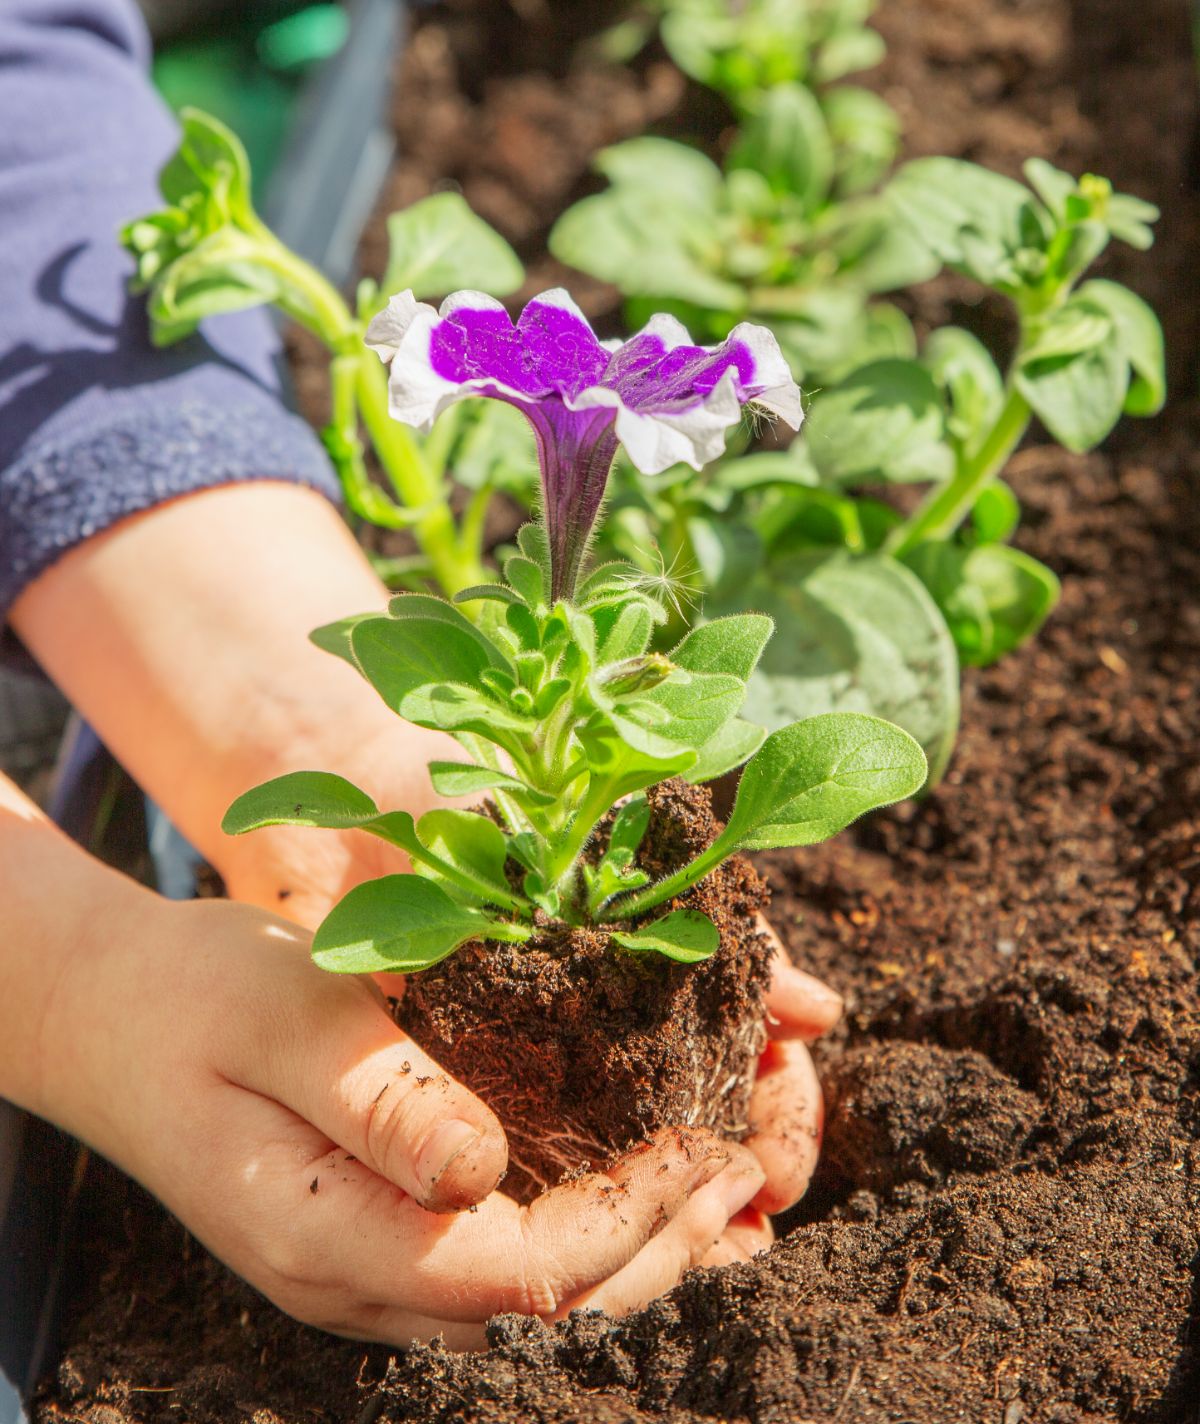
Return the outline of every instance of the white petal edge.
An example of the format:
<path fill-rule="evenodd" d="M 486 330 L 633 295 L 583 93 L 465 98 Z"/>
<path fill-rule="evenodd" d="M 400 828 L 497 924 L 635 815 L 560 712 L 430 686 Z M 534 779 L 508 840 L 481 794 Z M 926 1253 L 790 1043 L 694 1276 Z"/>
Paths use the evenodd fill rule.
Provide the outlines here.
<path fill-rule="evenodd" d="M 749 398 L 781 419 L 794 430 L 798 430 L 803 420 L 801 393 L 775 336 L 769 329 L 754 323 L 740 323 L 729 333 L 728 342 L 738 341 L 749 349 L 755 366 L 752 386 L 748 387 Z"/>
<path fill-rule="evenodd" d="M 425 312 L 437 316 L 435 309 L 430 305 L 416 300 L 411 288 L 391 297 L 385 308 L 373 317 L 366 330 L 365 344 L 386 363 L 390 363 L 396 354 L 414 320 L 420 312 Z"/>
<path fill-rule="evenodd" d="M 575 410 L 606 406 L 616 410 L 616 432 L 634 466 L 646 475 L 658 474 L 676 464 L 685 463 L 698 471 L 724 453 L 726 431 L 740 420 L 742 406 L 738 396 L 736 372 L 730 367 L 704 401 L 685 411 L 676 413 L 638 413 L 626 408 L 617 392 L 605 387 L 590 387 L 568 403 L 569 408 Z"/>

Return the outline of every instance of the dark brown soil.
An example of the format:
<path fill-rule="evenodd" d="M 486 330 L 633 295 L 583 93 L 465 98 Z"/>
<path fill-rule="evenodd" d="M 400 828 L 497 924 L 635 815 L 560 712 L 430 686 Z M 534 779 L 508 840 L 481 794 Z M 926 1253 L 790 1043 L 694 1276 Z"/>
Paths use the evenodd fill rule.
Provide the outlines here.
<path fill-rule="evenodd" d="M 1102 453 L 1080 460 L 1031 439 L 1010 472 L 1027 511 L 1020 542 L 1064 577 L 1064 602 L 1034 645 L 966 682 L 963 736 L 949 778 L 929 801 L 880 816 L 830 845 L 772 858 L 773 916 L 795 957 L 847 994 L 847 1022 L 820 1055 L 831 1098 L 824 1168 L 779 1246 L 754 1264 L 694 1274 L 663 1302 L 619 1324 L 582 1316 L 553 1329 L 511 1317 L 496 1321 L 488 1357 L 361 1349 L 291 1325 L 230 1277 L 134 1189 L 103 1175 L 92 1190 L 87 1267 L 61 1368 L 42 1391 L 40 1424 L 125 1424 L 409 1420 L 432 1424 L 640 1424 L 728 1419 L 758 1424 L 1058 1424 L 1195 1422 L 1200 1391 L 1200 609 L 1199 417 L 1196 402 L 1198 204 L 1190 173 L 1195 81 L 1184 0 L 883 0 L 879 16 L 892 53 L 873 81 L 903 112 L 910 152 L 957 152 L 1013 172 L 1028 153 L 1104 174 L 1166 207 L 1159 244 L 1148 258 L 1117 251 L 1105 265 L 1156 303 L 1169 331 L 1175 401 L 1157 422 L 1125 425 Z M 446 57 L 472 31 L 434 11 L 413 54 L 401 114 L 410 156 L 398 166 L 393 196 L 410 197 L 442 171 L 462 178 L 471 198 L 533 251 L 546 218 L 578 179 L 585 145 L 629 132 L 654 112 L 614 118 L 652 93 L 653 62 L 631 77 L 548 78 L 508 6 L 484 6 L 459 94 Z M 956 281 L 938 281 L 913 301 L 919 322 L 955 317 L 994 339 L 1005 331 L 994 308 Z"/>
<path fill-rule="evenodd" d="M 473 945 L 410 980 L 397 1011 L 398 1021 L 444 1068 L 477 1092 L 501 1119 L 508 1139 L 510 1166 L 502 1189 L 522 1202 L 586 1166 L 598 1166 L 667 1125 L 678 1124 L 711 1129 L 736 1140 L 744 1136 L 757 1059 L 765 1042 L 764 1007 L 771 949 L 768 939 L 756 929 L 756 914 L 766 899 L 763 882 L 746 860 L 737 856 L 664 909 L 693 909 L 710 916 L 721 932 L 720 949 L 700 966 L 678 965 L 658 955 L 615 953 L 604 929 L 582 929 L 519 946 Z M 651 817 L 640 862 L 656 879 L 672 872 L 706 849 L 718 832 L 708 790 L 674 780 L 650 791 Z"/>

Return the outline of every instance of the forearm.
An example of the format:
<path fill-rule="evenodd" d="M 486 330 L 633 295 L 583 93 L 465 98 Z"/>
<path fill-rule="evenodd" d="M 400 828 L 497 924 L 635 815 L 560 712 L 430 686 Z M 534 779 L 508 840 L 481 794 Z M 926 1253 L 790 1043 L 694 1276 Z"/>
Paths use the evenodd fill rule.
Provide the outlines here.
<path fill-rule="evenodd" d="M 430 755 L 454 753 L 446 739 L 401 724 L 351 668 L 310 645 L 306 633 L 320 624 L 385 605 L 387 595 L 333 508 L 322 497 L 293 486 L 265 483 L 203 492 L 135 517 L 76 548 L 32 584 L 14 606 L 12 623 L 34 655 L 89 719 L 116 756 L 202 852 L 228 875 L 240 855 L 262 856 L 262 839 L 231 840 L 220 833 L 220 818 L 235 796 L 265 778 L 295 769 L 333 769 L 358 778 L 368 792 L 396 797 L 396 758 L 410 768 L 408 810 L 433 803 L 423 765 Z M 384 747 L 390 769 L 386 791 L 373 776 Z"/>
<path fill-rule="evenodd" d="M 92 972 L 110 935 L 132 936 L 154 908 L 154 895 L 85 854 L 44 818 L 13 784 L 0 775 L 0 1095 L 44 1116 L 63 1121 L 60 1083 L 88 1067 L 70 1065 L 72 1035 L 60 1018 L 67 984 Z"/>

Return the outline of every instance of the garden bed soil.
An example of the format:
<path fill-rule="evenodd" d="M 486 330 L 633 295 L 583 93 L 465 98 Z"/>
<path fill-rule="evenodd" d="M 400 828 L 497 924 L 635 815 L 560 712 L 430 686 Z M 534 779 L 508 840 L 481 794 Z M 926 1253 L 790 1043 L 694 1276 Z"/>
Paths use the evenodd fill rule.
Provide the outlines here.
<path fill-rule="evenodd" d="M 766 887 L 747 860 L 735 855 L 670 906 L 704 913 L 718 926 L 721 942 L 716 954 L 699 966 L 674 963 L 657 954 L 614 953 L 608 932 L 587 928 L 540 934 L 524 945 L 470 945 L 408 981 L 397 1011 L 398 1023 L 448 1071 L 479 1094 L 502 1121 L 508 1142 L 509 1166 L 502 1190 L 524 1203 L 571 1175 L 604 1164 L 667 1125 L 706 1128 L 738 1141 L 745 1135 L 757 1061 L 765 1042 L 765 995 L 770 976 L 771 940 L 757 928 L 757 915 L 766 898 Z M 708 789 L 673 780 L 649 791 L 651 818 L 637 859 L 654 880 L 670 875 L 709 847 L 719 831 Z M 607 844 L 603 826 L 596 845 Z"/>
<path fill-rule="evenodd" d="M 991 670 L 967 674 L 962 738 L 947 781 L 927 800 L 880 815 L 829 845 L 760 859 L 774 886 L 773 917 L 795 958 L 846 993 L 846 1022 L 819 1053 L 830 1101 L 823 1168 L 771 1254 L 750 1264 L 693 1274 L 666 1299 L 618 1324 L 584 1315 L 553 1329 L 511 1316 L 496 1320 L 487 1357 L 358 1347 L 291 1324 L 215 1263 L 181 1228 L 111 1171 L 95 1174 L 80 1235 L 84 1266 L 60 1366 L 40 1391 L 39 1424 L 303 1424 L 385 1420 L 627 1424 L 734 1419 L 756 1424 L 941 1424 L 1077 1424 L 1113 1420 L 1185 1424 L 1200 1398 L 1200 889 L 1200 523 L 1194 362 L 1200 306 L 1194 284 L 1200 214 L 1190 169 L 1195 84 L 1185 0 L 883 0 L 879 14 L 891 55 L 870 81 L 901 109 L 910 153 L 955 152 L 1011 172 L 1031 153 L 1075 170 L 1096 169 L 1167 208 L 1158 246 L 1148 258 L 1116 250 L 1104 266 L 1147 296 L 1165 317 L 1177 398 L 1157 422 L 1125 425 L 1100 454 L 1077 459 L 1031 438 L 1010 469 L 1027 514 L 1018 542 L 1064 577 L 1064 602 L 1035 643 Z M 592 10 L 527 1 L 513 8 L 464 3 L 429 13 L 410 50 L 397 114 L 403 148 L 388 197 L 410 202 L 446 173 L 534 259 L 534 287 L 557 275 L 539 253 L 546 223 L 581 185 L 587 150 L 652 122 L 678 132 L 714 114 L 651 55 L 631 72 L 555 72 L 555 14 Z M 993 337 L 1006 331 L 995 307 L 955 280 L 938 280 L 912 301 L 918 324 L 951 316 Z M 612 312 L 611 293 L 577 283 L 592 312 Z"/>

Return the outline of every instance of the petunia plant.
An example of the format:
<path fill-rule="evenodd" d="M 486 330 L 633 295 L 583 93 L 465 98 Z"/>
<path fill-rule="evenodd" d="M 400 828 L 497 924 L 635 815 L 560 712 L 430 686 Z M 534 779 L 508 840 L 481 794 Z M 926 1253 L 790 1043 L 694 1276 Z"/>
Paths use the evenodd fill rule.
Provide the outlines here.
<path fill-rule="evenodd" d="M 768 92 L 742 127 L 721 171 L 707 156 L 684 144 L 647 136 L 604 149 L 594 162 L 611 186 L 578 202 L 561 217 L 550 234 L 550 248 L 561 261 L 616 285 L 626 299 L 629 322 L 635 326 L 649 311 L 667 307 L 711 340 L 719 339 L 744 318 L 767 325 L 777 337 L 797 378 L 825 382 L 876 356 L 915 354 L 913 328 L 896 306 L 872 298 L 928 278 L 937 266 L 925 242 L 900 225 L 873 189 L 891 162 L 896 130 L 891 119 L 872 144 L 851 145 L 808 88 L 785 84 Z"/>
<path fill-rule="evenodd" d="M 772 632 L 770 618 L 746 612 L 699 626 L 663 654 L 650 646 L 666 615 L 655 586 L 627 562 L 588 565 L 588 548 L 618 443 L 647 475 L 684 461 L 698 467 L 712 458 L 746 403 L 798 426 L 799 392 L 769 331 L 743 325 L 717 347 L 696 347 L 673 317 L 659 316 L 626 343 L 602 344 L 564 292 L 549 292 L 529 304 L 515 324 L 498 302 L 464 291 L 436 310 L 402 293 L 371 324 L 367 339 L 390 365 L 390 408 L 396 419 L 427 429 L 448 405 L 479 395 L 516 407 L 533 427 L 540 461 L 541 518 L 524 528 L 498 582 L 463 590 L 452 603 L 426 594 L 401 594 L 384 613 L 364 613 L 313 633 L 315 643 L 349 662 L 401 718 L 453 736 L 466 759 L 431 763 L 432 786 L 445 797 L 487 796 L 486 810 L 434 810 L 416 821 L 404 811 L 381 811 L 362 790 L 319 770 L 285 776 L 247 793 L 231 807 L 224 824 L 234 834 L 273 824 L 362 829 L 407 853 L 413 873 L 386 876 L 351 891 L 316 932 L 313 955 L 326 968 L 343 972 L 427 969 L 468 941 L 523 942 L 558 925 L 606 926 L 614 953 L 663 955 L 688 964 L 712 955 L 720 939 L 714 923 L 676 900 L 734 852 L 809 844 L 832 835 L 865 811 L 914 793 L 926 779 L 925 757 L 912 737 L 875 716 L 830 713 L 768 733 L 740 715 L 748 683 Z M 703 782 L 743 767 L 732 814 L 712 846 L 668 876 L 653 881 L 638 861 L 648 821 L 644 791 L 673 776 Z M 483 602 L 491 616 L 469 619 L 460 607 Z"/>
<path fill-rule="evenodd" d="M 1056 604 L 1060 586 L 1052 571 L 1009 543 L 1020 518 L 1019 502 L 1001 475 L 1034 418 L 1069 451 L 1089 451 L 1108 435 L 1123 414 L 1151 416 L 1165 397 L 1163 340 L 1155 314 L 1137 295 L 1111 280 L 1084 278 L 1113 237 L 1141 250 L 1151 245 L 1155 209 L 1091 175 L 1078 180 L 1037 160 L 1025 166 L 1029 186 L 955 159 L 922 159 L 901 168 L 885 194 L 892 215 L 948 266 L 1008 300 L 1017 336 L 1003 371 L 977 337 L 955 326 L 935 330 L 914 357 L 874 360 L 814 396 L 804 438 L 789 448 L 721 462 L 698 483 L 668 479 L 661 490 L 626 483 L 612 525 L 620 548 L 631 552 L 650 526 L 673 531 L 672 559 L 701 571 L 709 608 L 753 605 L 773 613 L 780 631 L 750 687 L 751 714 L 771 725 L 820 710 L 847 706 L 884 715 L 908 728 L 924 744 L 935 779 L 950 755 L 957 729 L 959 665 L 988 665 L 1032 636 Z M 882 494 L 907 484 L 929 487 L 907 516 Z"/>
<path fill-rule="evenodd" d="M 387 568 L 398 580 L 423 586 L 430 582 L 449 593 L 483 579 L 482 519 L 492 490 L 507 486 L 511 432 L 481 403 L 458 411 L 430 440 L 420 441 L 388 418 L 385 374 L 363 342 L 366 325 L 393 294 L 405 288 L 430 297 L 469 284 L 503 296 L 517 289 L 525 275 L 515 252 L 453 192 L 439 193 L 390 216 L 388 266 L 379 281 L 362 280 L 352 308 L 324 275 L 286 246 L 264 223 L 252 206 L 250 165 L 239 138 L 213 117 L 191 108 L 183 112 L 181 146 L 159 176 L 166 207 L 127 223 L 121 238 L 136 262 L 135 290 L 148 292 L 153 340 L 164 346 L 189 337 L 206 316 L 261 305 L 274 306 L 318 338 L 330 353 L 331 411 L 323 436 L 352 514 L 386 529 L 409 529 L 419 553 Z M 449 470 L 461 465 L 474 476 L 475 494 L 460 522 L 452 512 Z M 388 488 L 371 479 L 364 430 Z"/>
<path fill-rule="evenodd" d="M 875 66 L 885 54 L 881 35 L 865 23 L 876 8 L 876 0 L 647 0 L 600 38 L 601 49 L 611 59 L 626 61 L 643 46 L 658 24 L 664 47 L 681 70 L 697 81 L 724 94 L 737 109 L 746 110 L 763 92 L 782 84 L 801 83 L 818 90 L 857 71 Z"/>

